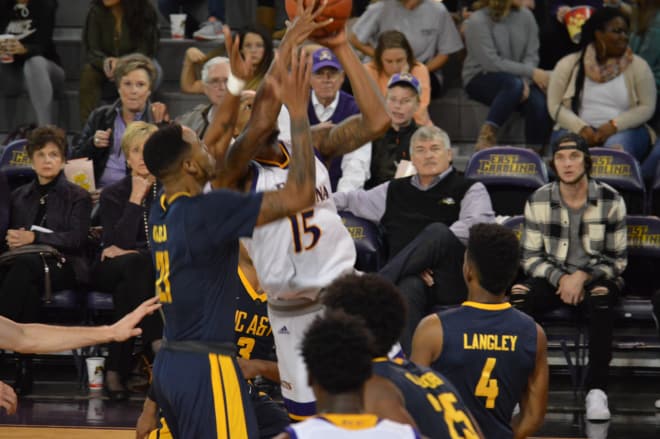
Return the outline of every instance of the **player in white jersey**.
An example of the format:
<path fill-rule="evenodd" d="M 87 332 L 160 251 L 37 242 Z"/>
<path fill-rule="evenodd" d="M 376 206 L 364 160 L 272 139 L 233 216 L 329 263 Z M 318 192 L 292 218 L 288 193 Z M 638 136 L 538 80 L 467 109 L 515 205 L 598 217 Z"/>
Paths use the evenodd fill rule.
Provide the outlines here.
<path fill-rule="evenodd" d="M 313 393 L 308 385 L 304 364 L 297 348 L 306 327 L 320 311 L 319 292 L 334 279 L 352 270 L 355 260 L 354 243 L 343 225 L 330 196 L 331 188 L 327 171 L 322 162 L 350 152 L 382 135 L 390 123 L 381 95 L 350 46 L 343 31 L 318 41 L 335 53 L 352 84 L 358 106 L 362 113 L 346 119 L 339 125 L 312 128 L 313 143 L 321 160 L 317 160 L 316 206 L 264 228 L 257 228 L 251 240 L 245 243 L 256 268 L 260 283 L 268 295 L 269 316 L 274 333 L 284 401 L 293 420 L 316 414 Z M 216 160 L 224 162 L 224 171 L 214 183 L 214 187 L 226 187 L 247 191 L 254 190 L 265 191 L 277 189 L 286 179 L 289 148 L 279 141 L 276 126 L 283 92 L 278 81 L 279 74 L 290 62 L 297 48 L 319 25 L 313 21 L 323 8 L 313 4 L 303 11 L 300 1 L 297 16 L 280 45 L 279 55 L 257 93 L 251 117 L 242 133 L 224 155 L 223 148 L 216 148 Z M 223 126 L 211 125 L 204 139 L 207 144 L 214 145 L 223 133 Z M 291 113 L 292 138 L 302 135 L 296 128 L 302 115 Z"/>
<path fill-rule="evenodd" d="M 386 420 L 380 420 L 376 415 L 364 413 L 363 399 L 364 385 L 371 375 L 372 363 L 372 337 L 361 319 L 341 312 L 333 311 L 314 321 L 305 333 L 301 347 L 302 353 L 317 401 L 318 409 L 321 414 L 286 428 L 285 432 L 275 439 L 349 439 L 391 439 L 419 438 L 419 434 L 413 427 Z"/>

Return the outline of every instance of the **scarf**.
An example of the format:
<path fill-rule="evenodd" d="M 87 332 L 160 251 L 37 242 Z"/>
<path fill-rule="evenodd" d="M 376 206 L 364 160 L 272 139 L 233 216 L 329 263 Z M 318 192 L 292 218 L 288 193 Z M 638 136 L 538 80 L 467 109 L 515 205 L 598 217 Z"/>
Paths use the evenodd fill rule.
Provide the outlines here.
<path fill-rule="evenodd" d="M 595 82 L 600 83 L 608 82 L 620 75 L 633 61 L 633 54 L 631 48 L 627 47 L 623 55 L 618 58 L 608 58 L 603 65 L 597 61 L 595 47 L 592 42 L 586 48 L 584 56 L 584 61 L 585 73 L 588 78 Z"/>

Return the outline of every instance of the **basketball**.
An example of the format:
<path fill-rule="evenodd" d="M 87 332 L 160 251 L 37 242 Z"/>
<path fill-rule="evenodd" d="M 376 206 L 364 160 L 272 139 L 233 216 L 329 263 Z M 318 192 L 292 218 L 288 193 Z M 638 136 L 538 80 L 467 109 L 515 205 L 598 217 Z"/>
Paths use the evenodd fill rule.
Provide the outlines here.
<path fill-rule="evenodd" d="M 335 19 L 333 22 L 321 29 L 319 29 L 312 34 L 313 37 L 322 37 L 335 32 L 344 28 L 346 21 L 350 18 L 352 10 L 352 0 L 327 0 L 327 3 L 322 13 L 316 19 L 317 22 L 321 22 L 331 18 Z M 292 21 L 296 17 L 297 1 L 304 1 L 305 8 L 312 3 L 312 0 L 286 0 L 285 4 L 286 8 L 287 14 Z"/>

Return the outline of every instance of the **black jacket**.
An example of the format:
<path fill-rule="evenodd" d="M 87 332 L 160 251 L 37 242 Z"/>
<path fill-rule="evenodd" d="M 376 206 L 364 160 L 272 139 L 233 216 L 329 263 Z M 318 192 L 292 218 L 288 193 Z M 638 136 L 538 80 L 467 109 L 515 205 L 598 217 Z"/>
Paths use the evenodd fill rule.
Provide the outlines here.
<path fill-rule="evenodd" d="M 101 192 L 99 213 L 101 224 L 103 228 L 103 248 L 114 245 L 125 250 L 137 250 L 148 255 L 149 251 L 146 241 L 144 219 L 154 197 L 152 189 L 146 196 L 146 207 L 129 202 L 132 189 L 132 176 L 128 175 L 122 179 L 108 186 Z"/>
<path fill-rule="evenodd" d="M 16 63 L 20 63 L 29 58 L 35 56 L 42 56 L 59 64 L 60 60 L 57 54 L 53 40 L 53 33 L 55 22 L 55 17 L 58 4 L 57 0 L 30 0 L 27 5 L 29 11 L 30 29 L 35 31 L 20 41 L 26 48 L 28 52 L 24 55 L 15 55 Z M 19 12 L 15 10 L 16 0 L 0 0 L 0 33 L 5 33 L 8 25 L 12 20 L 19 20 L 22 18 Z"/>
<path fill-rule="evenodd" d="M 97 185 L 105 169 L 114 140 L 114 130 L 110 135 L 110 146 L 103 148 L 98 148 L 94 146 L 94 135 L 97 130 L 106 130 L 110 128 L 114 129 L 115 118 L 117 115 L 117 109 L 121 108 L 121 101 L 117 100 L 112 105 L 104 105 L 97 108 L 91 113 L 79 138 L 78 144 L 74 146 L 72 153 L 73 158 L 87 157 L 93 161 L 94 174 Z M 141 120 L 149 123 L 153 123 L 153 117 L 151 111 L 151 102 L 147 99 L 144 112 Z"/>
<path fill-rule="evenodd" d="M 402 160 L 410 160 L 409 151 L 410 139 L 418 127 L 413 120 L 408 126 L 402 127 L 397 131 L 390 127 L 383 137 L 372 141 L 371 178 L 365 183 L 365 189 L 370 189 L 394 178 L 398 163 Z"/>
<path fill-rule="evenodd" d="M 71 262 L 78 282 L 88 282 L 88 267 L 85 257 L 85 250 L 90 222 L 90 218 L 92 203 L 89 193 L 75 184 L 68 182 L 62 172 L 57 178 L 56 184 L 49 193 L 46 211 L 46 227 L 54 233 L 45 233 L 35 232 L 35 244 L 48 244 L 58 249 Z M 19 187 L 12 194 L 10 228 L 15 229 L 24 228 L 28 231 L 37 215 L 40 196 L 38 189 L 38 181 L 34 181 Z"/>

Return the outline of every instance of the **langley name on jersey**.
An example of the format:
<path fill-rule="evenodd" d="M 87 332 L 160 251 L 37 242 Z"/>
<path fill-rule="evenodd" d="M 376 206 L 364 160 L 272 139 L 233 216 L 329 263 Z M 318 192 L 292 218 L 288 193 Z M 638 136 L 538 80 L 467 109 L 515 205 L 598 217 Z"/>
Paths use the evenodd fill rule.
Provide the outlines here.
<path fill-rule="evenodd" d="M 463 346 L 465 350 L 505 351 L 515 352 L 518 335 L 513 335 L 489 334 L 480 333 L 463 333 Z"/>

